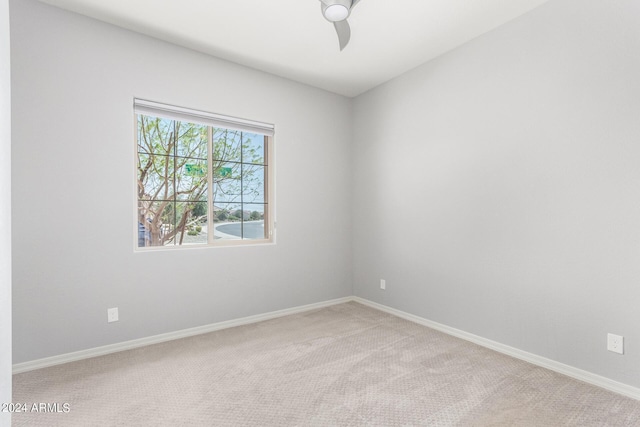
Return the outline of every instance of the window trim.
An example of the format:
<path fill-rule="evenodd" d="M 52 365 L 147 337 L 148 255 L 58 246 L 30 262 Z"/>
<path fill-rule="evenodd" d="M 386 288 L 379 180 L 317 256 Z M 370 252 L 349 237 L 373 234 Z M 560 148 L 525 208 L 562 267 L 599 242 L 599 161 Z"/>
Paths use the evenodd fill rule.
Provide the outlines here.
<path fill-rule="evenodd" d="M 275 126 L 268 123 L 245 119 L 213 113 L 206 112 L 198 110 L 134 98 L 134 114 L 144 114 L 159 117 L 211 126 L 256 133 L 273 137 L 275 132 Z"/>
<path fill-rule="evenodd" d="M 274 144 L 275 126 L 271 124 L 245 119 L 165 104 L 134 98 L 133 107 L 134 190 L 133 195 L 134 200 L 133 207 L 133 231 L 134 252 L 149 252 L 171 250 L 198 249 L 210 248 L 271 245 L 275 243 L 276 228 L 275 213 L 275 153 Z M 138 216 L 138 114 L 140 114 L 199 124 L 208 126 L 208 135 L 213 127 L 219 127 L 264 135 L 265 139 L 265 176 L 266 184 L 264 190 L 265 209 L 264 214 L 264 223 L 268 228 L 268 236 L 263 239 L 214 239 L 214 232 L 209 232 L 206 243 L 197 244 L 156 246 L 138 246 L 139 231 Z M 212 196 L 213 171 L 211 167 L 213 152 L 213 139 L 211 135 L 207 138 L 207 179 L 208 183 L 207 200 L 207 224 L 214 224 L 214 204 Z"/>

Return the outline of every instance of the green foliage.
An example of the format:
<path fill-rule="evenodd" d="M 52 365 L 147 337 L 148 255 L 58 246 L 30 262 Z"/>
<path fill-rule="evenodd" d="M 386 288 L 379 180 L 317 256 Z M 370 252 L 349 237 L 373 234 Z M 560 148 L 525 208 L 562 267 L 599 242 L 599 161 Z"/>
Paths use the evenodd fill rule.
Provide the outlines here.
<path fill-rule="evenodd" d="M 220 210 L 216 212 L 214 220 L 215 219 L 219 221 L 223 221 L 227 220 L 228 216 L 228 212 L 225 210 Z"/>
<path fill-rule="evenodd" d="M 198 217 L 207 215 L 207 203 L 203 201 L 198 201 L 194 206 L 192 211 L 192 215 Z"/>
<path fill-rule="evenodd" d="M 207 162 L 207 148 L 208 130 L 207 126 L 142 115 L 138 115 L 138 194 L 141 222 L 147 224 L 150 231 L 152 245 L 162 245 L 174 238 L 191 215 L 201 216 L 206 215 L 207 203 L 200 200 L 206 196 L 207 180 L 206 175 L 188 173 L 187 164 Z"/>
<path fill-rule="evenodd" d="M 152 245 L 162 245 L 174 240 L 180 231 L 194 218 L 201 222 L 206 220 L 210 204 L 222 201 L 229 206 L 240 206 L 232 214 L 224 209 L 214 211 L 213 221 L 239 221 L 243 219 L 260 220 L 265 216 L 259 212 L 243 213 L 243 203 L 264 203 L 266 143 L 265 136 L 221 128 L 209 128 L 203 125 L 142 115 L 138 115 L 138 182 L 139 222 L 149 229 Z M 208 195 L 207 170 L 209 129 L 213 138 L 213 150 L 211 163 L 213 182 L 212 192 L 213 200 L 207 202 Z M 189 228 L 188 234 L 201 232 L 202 227 Z"/>
<path fill-rule="evenodd" d="M 214 149 L 212 165 L 213 171 L 213 191 L 214 203 L 219 200 L 236 203 L 242 200 L 244 203 L 263 202 L 265 167 L 264 163 L 265 155 L 265 136 L 220 128 L 213 128 L 213 145 Z"/>

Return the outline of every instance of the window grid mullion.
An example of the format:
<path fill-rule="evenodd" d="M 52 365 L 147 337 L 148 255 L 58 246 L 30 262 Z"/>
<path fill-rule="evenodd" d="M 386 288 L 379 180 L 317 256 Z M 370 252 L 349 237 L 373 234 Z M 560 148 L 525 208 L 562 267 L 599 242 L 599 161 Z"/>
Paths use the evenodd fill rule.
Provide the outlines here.
<path fill-rule="evenodd" d="M 176 245 L 177 233 L 177 178 L 177 155 L 178 133 L 178 123 L 175 121 L 173 121 L 173 131 L 174 129 L 173 138 L 174 143 L 173 150 L 173 165 L 174 163 L 173 172 L 173 230 L 174 234 L 173 239 L 173 245 Z"/>
<path fill-rule="evenodd" d="M 215 213 L 214 211 L 213 182 L 213 130 L 211 126 L 207 126 L 207 160 L 208 164 L 207 171 L 207 181 L 208 189 L 207 193 L 210 198 L 207 202 L 208 206 L 207 213 L 207 242 L 209 245 L 213 245 L 215 241 L 214 235 L 215 229 L 214 217 Z"/>
<path fill-rule="evenodd" d="M 243 147 L 243 133 L 241 130 L 240 135 L 240 169 L 241 167 L 240 174 L 240 193 L 241 203 L 240 207 L 241 213 L 241 240 L 244 240 L 244 201 L 243 197 L 244 191 L 244 176 Z"/>

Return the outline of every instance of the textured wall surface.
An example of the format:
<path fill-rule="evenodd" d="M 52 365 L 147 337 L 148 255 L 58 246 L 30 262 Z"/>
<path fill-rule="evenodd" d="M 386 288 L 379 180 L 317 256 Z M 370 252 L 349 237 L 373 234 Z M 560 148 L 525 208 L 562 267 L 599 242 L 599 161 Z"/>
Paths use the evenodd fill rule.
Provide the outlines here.
<path fill-rule="evenodd" d="M 11 368 L 12 364 L 11 343 L 11 186 L 11 103 L 10 56 L 9 6 L 7 0 L 0 0 L 0 201 L 0 344 L 0 402 L 11 402 Z M 11 421 L 9 413 L 0 413 L 0 426 L 9 426 Z"/>
<path fill-rule="evenodd" d="M 14 290 L 14 364 L 26 361 L 197 326 L 351 295 L 350 194 L 350 155 L 351 103 L 349 99 L 236 65 L 33 1 L 11 2 L 13 90 Z M 134 126 L 132 103 L 135 97 L 275 124 L 277 245 L 195 249 L 133 253 L 135 195 Z M 107 324 L 106 309 L 119 306 L 120 322 Z"/>
<path fill-rule="evenodd" d="M 640 262 L 640 120 L 640 24 L 640 3 L 630 0 L 616 2 L 555 0 L 453 51 L 357 98 L 354 107 L 354 294 L 462 330 L 634 386 L 640 386 Z M 607 332 L 625 336 L 627 353 L 623 356 L 606 351 Z M 379 289 L 379 279 L 386 279 L 386 292 Z"/>

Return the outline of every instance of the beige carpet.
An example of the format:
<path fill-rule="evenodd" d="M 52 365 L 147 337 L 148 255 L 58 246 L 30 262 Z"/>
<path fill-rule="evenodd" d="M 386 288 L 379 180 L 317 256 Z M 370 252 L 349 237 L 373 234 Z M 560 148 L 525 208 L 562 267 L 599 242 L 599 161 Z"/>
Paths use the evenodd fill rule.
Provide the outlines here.
<path fill-rule="evenodd" d="M 30 413 L 13 415 L 13 426 L 640 426 L 640 402 L 606 391 L 355 303 L 347 303 L 291 316 L 16 375 L 14 379 L 14 402 L 70 403 L 69 413 Z"/>

